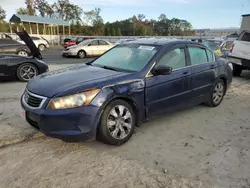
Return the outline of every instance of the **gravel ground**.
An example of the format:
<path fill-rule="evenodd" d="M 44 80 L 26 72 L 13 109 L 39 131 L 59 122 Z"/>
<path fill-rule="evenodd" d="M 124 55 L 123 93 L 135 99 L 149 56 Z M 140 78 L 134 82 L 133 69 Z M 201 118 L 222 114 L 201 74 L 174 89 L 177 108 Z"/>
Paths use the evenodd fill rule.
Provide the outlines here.
<path fill-rule="evenodd" d="M 30 141 L 24 141 L 36 133 L 19 116 L 19 98 L 26 84 L 15 82 L 1 83 L 0 88 L 0 141 L 1 145 L 10 144 L 9 146 L 0 148 L 0 187 L 6 188 L 11 187 L 23 187 L 27 188 L 40 187 L 103 187 L 177 187 L 238 187 L 250 188 L 250 127 L 249 120 L 250 100 L 250 75 L 249 73 L 240 78 L 235 78 L 233 84 L 220 107 L 214 108 L 209 108 L 202 105 L 174 113 L 148 122 L 137 128 L 136 132 L 128 143 L 120 147 L 108 146 L 95 141 L 86 143 L 69 144 L 61 141 L 44 137 L 36 138 Z M 17 144 L 12 144 L 20 141 L 24 142 Z"/>

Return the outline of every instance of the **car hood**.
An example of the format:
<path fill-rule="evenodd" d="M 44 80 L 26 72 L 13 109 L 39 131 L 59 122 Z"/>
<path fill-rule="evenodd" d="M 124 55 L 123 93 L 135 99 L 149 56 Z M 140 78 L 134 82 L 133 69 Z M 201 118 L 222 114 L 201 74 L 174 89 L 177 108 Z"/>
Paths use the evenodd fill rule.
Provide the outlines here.
<path fill-rule="evenodd" d="M 118 78 L 129 74 L 130 73 L 120 72 L 114 71 L 88 65 L 78 65 L 69 67 L 48 72 L 38 76 L 29 81 L 27 85 L 27 89 L 31 92 L 39 95 L 51 98 L 56 95 L 61 95 L 59 94 L 65 95 L 75 93 L 82 90 L 94 88 L 99 87 L 103 87 L 108 80 L 114 80 L 114 82 L 118 80 Z"/>
<path fill-rule="evenodd" d="M 27 46 L 29 48 L 31 53 L 33 57 L 35 57 L 39 59 L 43 59 L 43 58 L 39 50 L 36 46 L 33 41 L 30 37 L 28 33 L 24 30 L 20 32 L 15 32 L 19 37 Z"/>

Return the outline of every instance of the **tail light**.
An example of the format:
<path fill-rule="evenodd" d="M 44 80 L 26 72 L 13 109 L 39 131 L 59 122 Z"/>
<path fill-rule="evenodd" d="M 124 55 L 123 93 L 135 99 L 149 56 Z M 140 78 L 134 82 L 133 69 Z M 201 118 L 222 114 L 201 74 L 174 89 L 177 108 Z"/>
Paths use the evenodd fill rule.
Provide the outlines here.
<path fill-rule="evenodd" d="M 234 48 L 235 44 L 233 43 L 229 51 L 231 53 L 232 53 Z"/>

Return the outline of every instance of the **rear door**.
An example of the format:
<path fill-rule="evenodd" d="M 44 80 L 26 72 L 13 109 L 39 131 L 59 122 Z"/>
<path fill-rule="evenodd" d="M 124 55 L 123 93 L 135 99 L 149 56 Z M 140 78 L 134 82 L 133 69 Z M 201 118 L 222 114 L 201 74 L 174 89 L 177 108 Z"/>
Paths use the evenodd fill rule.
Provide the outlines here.
<path fill-rule="evenodd" d="M 193 45 L 188 45 L 188 54 L 190 61 L 192 69 L 192 78 L 191 82 L 192 88 L 192 98 L 196 98 L 204 96 L 209 93 L 213 83 L 215 82 L 216 76 L 216 69 L 219 65 L 216 62 L 214 53 L 210 50 L 204 47 Z"/>
<path fill-rule="evenodd" d="M 98 55 L 101 55 L 109 49 L 109 45 L 106 41 L 102 40 L 99 40 L 99 52 L 100 54 Z"/>

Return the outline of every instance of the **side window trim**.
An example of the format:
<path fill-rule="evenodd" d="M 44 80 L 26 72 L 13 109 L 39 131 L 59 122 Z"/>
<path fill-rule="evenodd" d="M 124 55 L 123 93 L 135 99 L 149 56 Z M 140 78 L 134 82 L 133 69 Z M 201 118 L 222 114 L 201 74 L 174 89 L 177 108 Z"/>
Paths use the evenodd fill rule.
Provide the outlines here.
<path fill-rule="evenodd" d="M 210 63 L 215 61 L 215 57 L 213 52 L 211 50 L 207 49 L 206 48 L 206 52 L 208 61 L 207 63 Z M 208 50 L 212 55 L 212 61 L 209 60 L 208 55 Z"/>
<path fill-rule="evenodd" d="M 199 45 L 192 44 L 190 45 L 191 44 L 187 45 L 187 49 L 190 59 L 190 67 L 193 66 L 198 66 L 204 64 L 211 63 L 211 61 L 210 63 L 208 57 L 207 52 L 207 48 Z M 188 48 L 199 48 L 205 50 L 206 56 L 207 58 L 207 62 L 205 62 L 197 64 L 192 65 L 190 52 L 189 52 Z M 213 56 L 214 58 L 214 53 Z"/>
<path fill-rule="evenodd" d="M 186 66 L 182 68 L 184 68 L 188 67 L 188 59 L 186 51 L 187 53 L 186 49 L 187 51 L 186 46 L 187 45 L 174 45 L 176 46 L 171 46 L 173 47 L 169 48 L 166 50 L 164 52 L 161 56 L 162 57 L 159 57 L 156 61 L 155 65 L 153 67 L 157 66 L 157 65 L 163 56 L 172 51 L 176 49 L 184 49 L 185 56 L 186 62 Z M 176 70 L 183 69 L 181 68 L 177 69 L 174 69 L 173 72 Z"/>

